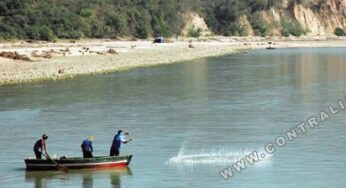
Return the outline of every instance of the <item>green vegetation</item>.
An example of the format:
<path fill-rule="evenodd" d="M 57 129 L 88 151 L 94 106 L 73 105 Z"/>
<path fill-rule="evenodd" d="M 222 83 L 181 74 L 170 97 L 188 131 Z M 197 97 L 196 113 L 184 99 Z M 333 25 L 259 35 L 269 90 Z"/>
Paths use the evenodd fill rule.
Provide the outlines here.
<path fill-rule="evenodd" d="M 335 29 L 334 34 L 337 36 L 346 36 L 346 32 L 341 28 L 340 29 L 339 27 Z"/>
<path fill-rule="evenodd" d="M 187 4 L 184 0 L 86 0 L 2 0 L 0 3 L 0 38 L 8 40 L 11 39 L 29 39 L 52 40 L 56 38 L 61 38 L 76 39 L 84 37 L 95 38 L 111 38 L 133 36 L 140 38 L 146 38 L 150 36 L 170 36 L 175 33 L 179 33 L 184 23 L 183 12 L 193 9 L 193 1 Z"/>
<path fill-rule="evenodd" d="M 254 32 L 257 36 L 270 36 L 272 35 L 271 30 L 272 32 L 275 23 L 273 22 L 269 22 L 265 19 L 264 18 L 262 14 L 259 13 L 261 12 L 256 12 L 250 17 L 251 19 L 252 25 Z"/>
<path fill-rule="evenodd" d="M 281 8 L 284 0 L 0 0 L 0 39 L 10 40 L 15 39 L 54 40 L 57 38 L 76 39 L 83 38 L 113 38 L 130 37 L 145 38 L 159 36 L 170 37 L 168 36 L 179 35 L 185 23 L 184 14 L 191 11 L 197 12 L 203 16 L 212 32 L 219 35 L 232 36 L 247 36 L 250 28 L 241 23 L 241 18 L 248 18 L 255 34 L 261 36 L 265 36 L 272 35 L 272 29 L 282 26 L 282 34 L 286 36 L 290 34 L 297 36 L 305 33 L 299 25 L 293 21 L 289 21 L 282 23 L 274 23 L 264 18 L 262 13 L 272 8 Z M 300 3 L 310 5 L 311 2 L 316 0 L 291 0 L 290 3 Z M 189 31 L 189 36 L 199 37 L 201 31 Z M 326 1 L 321 0 L 318 5 Z"/>
<path fill-rule="evenodd" d="M 199 28 L 197 29 L 192 29 L 189 31 L 187 36 L 189 37 L 193 37 L 197 38 L 201 36 L 201 34 L 202 30 Z"/>
<path fill-rule="evenodd" d="M 234 35 L 246 36 L 248 33 L 248 28 L 243 27 L 239 24 L 240 18 L 245 16 L 249 19 L 254 31 L 257 36 L 263 36 L 272 35 L 271 30 L 274 27 L 275 23 L 271 23 L 264 19 L 260 12 L 266 11 L 272 8 L 278 8 L 282 6 L 283 2 L 282 0 L 241 0 L 243 1 L 235 0 L 216 0 L 214 1 L 208 1 L 204 7 L 205 13 L 206 23 L 210 26 L 214 33 L 221 35 L 229 36 Z"/>
<path fill-rule="evenodd" d="M 283 29 L 282 29 L 281 33 L 283 36 L 288 37 L 290 35 L 297 36 L 297 37 L 302 35 L 307 33 L 306 32 L 303 28 L 302 28 L 300 24 L 294 21 L 290 20 L 283 20 L 281 26 L 282 24 Z"/>

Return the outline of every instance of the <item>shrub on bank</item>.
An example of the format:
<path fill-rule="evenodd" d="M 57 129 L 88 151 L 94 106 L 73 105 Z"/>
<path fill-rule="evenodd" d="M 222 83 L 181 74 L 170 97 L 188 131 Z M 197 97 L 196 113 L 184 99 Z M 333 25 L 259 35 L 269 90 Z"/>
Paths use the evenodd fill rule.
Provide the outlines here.
<path fill-rule="evenodd" d="M 286 37 L 289 37 L 287 36 L 292 35 L 298 37 L 302 35 L 306 34 L 306 32 L 299 23 L 296 22 L 291 20 L 285 20 L 281 22 L 282 27 L 281 34 Z"/>
<path fill-rule="evenodd" d="M 334 32 L 335 35 L 338 36 L 346 36 L 346 32 L 341 28 L 337 27 Z"/>
<path fill-rule="evenodd" d="M 193 29 L 189 30 L 188 35 L 188 37 L 193 37 L 197 38 L 201 36 L 201 34 L 202 30 L 199 28 L 197 29 Z"/>
<path fill-rule="evenodd" d="M 42 26 L 35 26 L 31 27 L 27 33 L 28 37 L 35 40 L 41 40 L 52 41 L 56 38 L 52 30 L 48 27 L 44 25 Z"/>

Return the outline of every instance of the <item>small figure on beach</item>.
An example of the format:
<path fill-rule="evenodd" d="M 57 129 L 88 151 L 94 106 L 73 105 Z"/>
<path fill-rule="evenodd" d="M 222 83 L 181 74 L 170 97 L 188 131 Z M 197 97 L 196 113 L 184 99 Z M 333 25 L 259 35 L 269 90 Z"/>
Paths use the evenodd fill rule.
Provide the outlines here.
<path fill-rule="evenodd" d="M 94 137 L 90 136 L 88 138 L 84 139 L 81 145 L 82 150 L 83 154 L 83 158 L 93 158 L 93 153 L 92 155 L 93 149 L 92 142 L 94 139 Z"/>
<path fill-rule="evenodd" d="M 48 135 L 47 134 L 43 134 L 41 138 L 37 141 L 36 142 L 34 145 L 33 149 L 36 156 L 36 159 L 42 159 L 42 154 L 44 150 L 46 156 L 48 156 L 46 146 L 46 140 L 48 139 Z"/>
<path fill-rule="evenodd" d="M 126 144 L 131 141 L 132 141 L 132 139 L 126 140 L 125 136 L 129 135 L 129 133 L 127 132 L 123 133 L 122 129 L 121 131 L 120 129 L 114 137 L 110 151 L 110 156 L 118 156 L 120 153 L 121 144 L 123 143 Z"/>
<path fill-rule="evenodd" d="M 165 37 L 156 37 L 153 42 L 154 43 L 165 43 L 164 38 Z"/>
<path fill-rule="evenodd" d="M 192 43 L 192 41 L 189 41 L 189 43 L 188 47 L 191 48 L 195 48 L 195 47 Z"/>

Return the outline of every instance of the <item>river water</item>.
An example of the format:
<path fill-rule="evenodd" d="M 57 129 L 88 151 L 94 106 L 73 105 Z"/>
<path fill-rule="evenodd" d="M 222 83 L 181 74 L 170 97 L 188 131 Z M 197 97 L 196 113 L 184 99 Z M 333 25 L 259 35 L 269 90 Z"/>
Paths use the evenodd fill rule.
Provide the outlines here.
<path fill-rule="evenodd" d="M 131 71 L 91 77 L 81 77 L 71 80 L 51 81 L 0 88 L 0 187 L 53 187 L 120 187 L 124 188 L 183 187 L 327 187 L 346 187 L 346 161 L 344 156 L 346 152 L 346 116 L 337 101 L 341 99 L 346 102 L 346 60 L 345 48 L 318 48 L 308 49 L 259 50 L 248 53 L 200 60 L 193 62 L 136 69 Z M 33 157 L 32 146 L 42 133 L 48 133 L 48 150 L 51 155 L 63 156 L 81 156 L 80 145 L 83 139 L 90 135 L 94 136 L 94 155 L 107 155 L 113 137 L 118 129 L 128 130 L 135 141 L 124 146 L 121 153 L 134 155 L 129 168 L 119 170 L 73 171 L 66 174 L 60 172 L 26 173 L 23 158 Z M 307 127 L 307 132 L 282 147 L 277 147 L 275 153 L 268 155 L 241 172 L 234 172 L 232 178 L 225 180 L 219 175 L 220 171 L 253 151 L 264 152 L 267 142 L 274 142 L 277 137 L 313 116 L 318 116 L 321 110 L 325 110 L 331 117 L 313 129 Z M 328 108 L 331 105 L 340 110 L 338 114 L 332 115 Z"/>

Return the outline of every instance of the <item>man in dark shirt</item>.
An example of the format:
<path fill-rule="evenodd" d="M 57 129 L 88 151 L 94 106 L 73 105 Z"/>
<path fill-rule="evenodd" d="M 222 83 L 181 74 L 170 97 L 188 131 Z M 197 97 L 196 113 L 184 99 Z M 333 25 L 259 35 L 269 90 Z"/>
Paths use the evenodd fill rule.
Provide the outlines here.
<path fill-rule="evenodd" d="M 38 140 L 34 145 L 33 149 L 36 156 L 36 159 L 42 159 L 42 151 L 43 153 L 43 150 L 48 157 L 46 146 L 46 141 L 48 138 L 49 137 L 45 134 L 43 134 L 41 139 Z"/>
<path fill-rule="evenodd" d="M 121 131 L 123 130 L 119 130 L 117 134 L 114 137 L 110 151 L 110 156 L 118 156 L 120 152 L 119 151 L 120 148 L 122 143 L 126 144 L 131 141 L 133 140 L 131 139 L 127 140 L 125 139 L 125 135 L 129 135 L 130 134 L 126 132 L 125 134 Z"/>
<path fill-rule="evenodd" d="M 92 156 L 93 149 L 92 142 L 94 138 L 90 136 L 87 139 L 83 140 L 83 141 L 81 145 L 82 150 L 83 154 L 83 157 L 86 158 L 93 158 L 93 154 Z"/>

